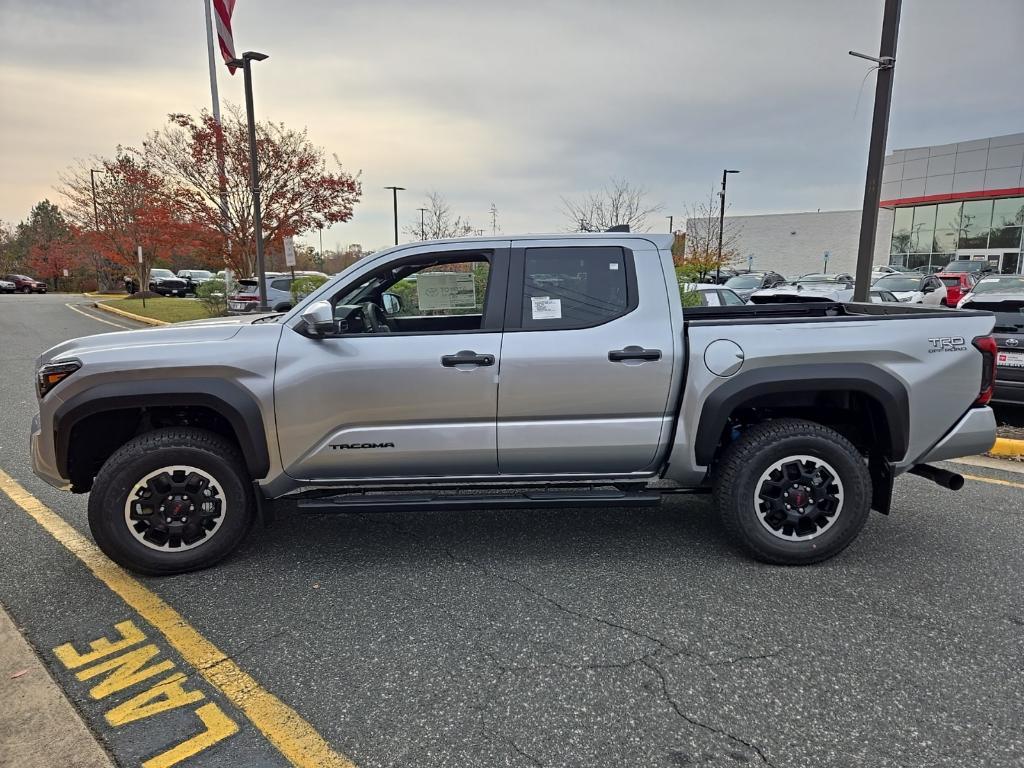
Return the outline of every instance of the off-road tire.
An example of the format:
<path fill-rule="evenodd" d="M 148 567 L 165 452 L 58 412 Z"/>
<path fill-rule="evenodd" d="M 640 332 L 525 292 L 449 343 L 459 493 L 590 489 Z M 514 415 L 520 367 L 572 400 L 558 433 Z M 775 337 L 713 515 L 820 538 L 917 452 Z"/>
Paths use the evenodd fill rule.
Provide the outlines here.
<path fill-rule="evenodd" d="M 846 438 L 834 430 L 814 422 L 791 418 L 768 420 L 748 428 L 726 449 L 714 474 L 714 497 L 725 528 L 731 538 L 750 555 L 763 562 L 784 565 L 807 565 L 831 558 L 843 550 L 857 537 L 869 517 L 872 486 L 866 460 Z M 842 483 L 843 504 L 833 524 L 814 538 L 803 540 L 783 540 L 773 535 L 762 523 L 754 503 L 755 487 L 770 466 L 791 456 L 809 456 L 819 458 L 835 469 Z"/>
<path fill-rule="evenodd" d="M 255 517 L 253 491 L 242 455 L 235 444 L 214 432 L 194 428 L 168 428 L 142 434 L 119 448 L 104 464 L 95 478 L 88 505 L 88 520 L 95 541 L 105 554 L 123 567 L 145 575 L 166 575 L 191 571 L 212 566 L 233 551 L 248 533 Z M 222 490 L 226 501 L 219 526 L 209 540 L 185 551 L 161 551 L 147 547 L 133 535 L 125 519 L 125 507 L 129 494 L 138 482 L 150 472 L 177 465 L 192 466 L 213 477 Z"/>

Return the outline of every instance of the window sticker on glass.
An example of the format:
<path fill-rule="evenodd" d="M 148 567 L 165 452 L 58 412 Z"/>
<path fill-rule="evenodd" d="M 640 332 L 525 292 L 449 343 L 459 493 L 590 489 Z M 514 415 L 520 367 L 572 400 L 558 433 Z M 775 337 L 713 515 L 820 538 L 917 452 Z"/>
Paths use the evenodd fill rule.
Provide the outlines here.
<path fill-rule="evenodd" d="M 452 273 L 446 272 L 422 272 L 418 274 L 416 285 L 418 305 L 420 310 L 437 310 L 461 308 L 471 308 L 476 306 L 476 290 L 473 274 L 461 272 Z"/>
<path fill-rule="evenodd" d="M 553 299 L 546 297 L 531 297 L 532 311 L 532 320 L 561 319 L 562 315 L 561 303 L 561 299 Z"/>

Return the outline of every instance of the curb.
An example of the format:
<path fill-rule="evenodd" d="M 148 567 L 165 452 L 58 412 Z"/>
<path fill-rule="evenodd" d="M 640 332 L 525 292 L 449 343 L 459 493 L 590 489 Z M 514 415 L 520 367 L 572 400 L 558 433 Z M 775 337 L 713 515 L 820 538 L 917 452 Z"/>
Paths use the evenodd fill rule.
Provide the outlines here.
<path fill-rule="evenodd" d="M 1008 457 L 1017 457 L 1024 456 L 1024 440 L 1019 439 L 997 438 L 995 443 L 988 453 L 995 456 Z"/>
<path fill-rule="evenodd" d="M 94 307 L 103 311 L 121 316 L 147 325 L 158 326 L 165 326 L 170 324 L 168 322 L 135 314 L 121 309 L 112 307 L 102 302 L 94 302 Z"/>

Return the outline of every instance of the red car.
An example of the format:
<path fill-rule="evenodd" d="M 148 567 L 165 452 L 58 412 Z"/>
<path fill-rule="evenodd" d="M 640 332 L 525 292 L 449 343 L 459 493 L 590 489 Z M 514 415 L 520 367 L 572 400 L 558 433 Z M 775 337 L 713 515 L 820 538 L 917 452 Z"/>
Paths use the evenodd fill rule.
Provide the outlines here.
<path fill-rule="evenodd" d="M 16 292 L 27 293 L 46 293 L 47 289 L 46 284 L 42 282 L 21 274 L 9 274 L 4 276 L 4 280 L 14 283 Z"/>
<path fill-rule="evenodd" d="M 946 287 L 947 293 L 946 302 L 949 307 L 956 307 L 962 297 L 972 290 L 974 283 L 970 273 L 960 272 L 941 272 L 936 275 Z"/>

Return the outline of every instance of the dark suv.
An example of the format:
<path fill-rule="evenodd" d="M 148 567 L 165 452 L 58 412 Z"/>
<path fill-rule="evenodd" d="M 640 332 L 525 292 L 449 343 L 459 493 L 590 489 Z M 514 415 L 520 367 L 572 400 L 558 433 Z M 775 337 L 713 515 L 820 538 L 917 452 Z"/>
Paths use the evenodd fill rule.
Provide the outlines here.
<path fill-rule="evenodd" d="M 16 292 L 27 293 L 46 293 L 47 289 L 46 284 L 25 275 L 17 274 L 9 274 L 4 276 L 4 280 L 14 283 Z"/>
<path fill-rule="evenodd" d="M 981 279 L 961 305 L 961 309 L 992 311 L 996 317 L 993 333 L 997 346 L 995 382 L 993 401 L 1024 405 L 1024 276 L 1014 275 L 992 275 Z"/>
<path fill-rule="evenodd" d="M 746 272 L 735 275 L 724 282 L 725 287 L 730 289 L 746 301 L 757 290 L 773 288 L 786 284 L 788 280 L 780 274 L 772 271 L 764 272 Z"/>

